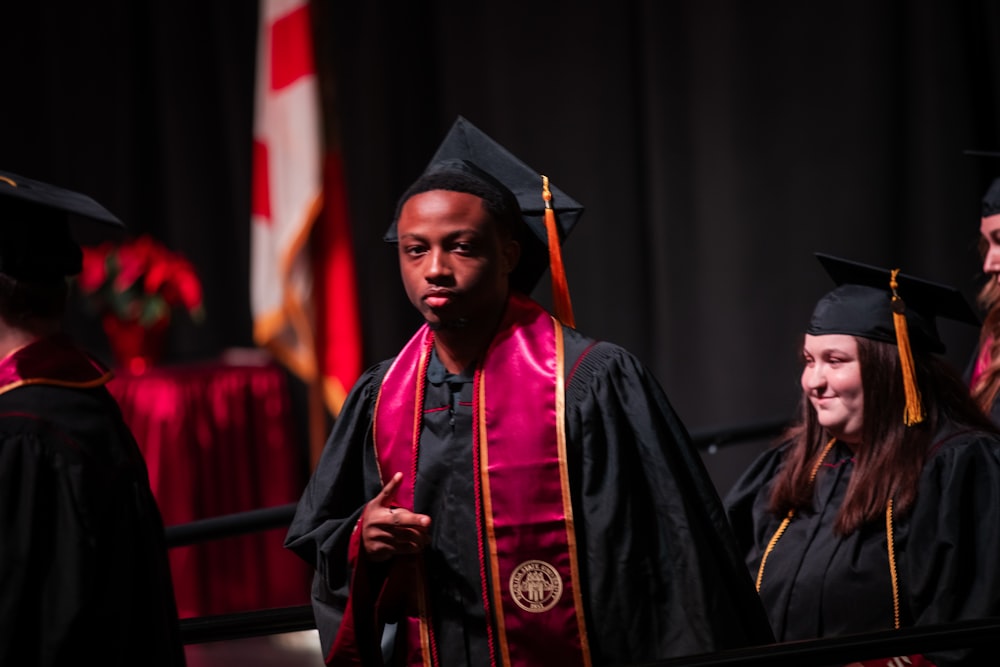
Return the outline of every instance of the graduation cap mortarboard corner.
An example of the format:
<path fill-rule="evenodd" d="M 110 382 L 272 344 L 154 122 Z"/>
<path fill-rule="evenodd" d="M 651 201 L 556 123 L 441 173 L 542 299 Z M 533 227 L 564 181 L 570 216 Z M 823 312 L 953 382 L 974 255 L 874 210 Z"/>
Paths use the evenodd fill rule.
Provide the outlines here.
<path fill-rule="evenodd" d="M 814 253 L 837 287 L 820 300 L 813 315 L 809 334 L 841 333 L 896 343 L 895 329 L 892 319 L 891 270 L 837 257 L 822 253 Z M 909 274 L 897 273 L 897 295 L 906 303 L 906 316 L 915 344 L 930 351 L 940 353 L 945 352 L 945 346 L 938 333 L 935 320 L 940 317 L 978 326 L 980 320 L 960 291 L 953 287 L 919 278 Z"/>
<path fill-rule="evenodd" d="M 982 208 L 981 217 L 984 218 L 1000 214 L 1000 176 L 993 179 L 982 199 Z M 967 150 L 963 153 L 967 155 L 995 158 L 1000 158 L 1000 152 L 996 151 L 974 150 Z"/>
<path fill-rule="evenodd" d="M 563 321 L 572 326 L 572 314 L 561 257 L 560 245 L 569 235 L 583 213 L 583 206 L 554 185 L 540 173 L 530 167 L 463 117 L 459 116 L 441 143 L 425 169 L 425 174 L 436 168 L 447 168 L 449 161 L 459 160 L 471 163 L 494 178 L 514 196 L 529 233 L 521 236 L 521 259 L 510 277 L 512 287 L 528 293 L 532 290 L 547 267 L 552 270 L 554 299 L 557 315 Z M 385 235 L 385 241 L 397 241 L 395 220 Z"/>
<path fill-rule="evenodd" d="M 27 178 L 11 172 L 0 171 L 0 271 L 18 279 L 32 281 L 52 281 L 79 273 L 82 259 L 80 244 L 94 242 L 125 230 L 121 221 L 101 205 L 86 195 L 53 185 Z"/>
<path fill-rule="evenodd" d="M 959 290 L 949 286 L 929 281 L 910 275 L 817 252 L 817 258 L 837 286 L 821 298 L 815 308 L 806 333 L 813 335 L 846 334 L 891 343 L 898 346 L 907 396 L 906 425 L 921 422 L 923 418 L 912 359 L 911 343 L 921 349 L 938 353 L 945 352 L 945 347 L 937 330 L 936 319 L 940 317 L 975 325 L 981 322 Z"/>

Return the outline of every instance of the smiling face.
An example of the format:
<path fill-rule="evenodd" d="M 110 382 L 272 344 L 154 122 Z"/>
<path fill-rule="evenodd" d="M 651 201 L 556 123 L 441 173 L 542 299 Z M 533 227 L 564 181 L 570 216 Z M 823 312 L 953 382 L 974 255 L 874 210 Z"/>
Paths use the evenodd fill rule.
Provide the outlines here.
<path fill-rule="evenodd" d="M 518 259 L 518 244 L 502 231 L 484 207 L 482 199 L 471 194 L 446 190 L 431 190 L 411 196 L 402 206 L 397 224 L 399 257 L 402 279 L 409 299 L 433 329 L 492 327 L 504 308 L 508 291 L 508 275 Z"/>
<path fill-rule="evenodd" d="M 992 277 L 994 281 L 1000 280 L 1000 214 L 982 218 L 980 230 L 981 236 L 981 248 L 983 256 L 983 271 Z"/>
<path fill-rule="evenodd" d="M 863 421 L 864 396 L 857 340 L 851 335 L 833 334 L 817 336 L 807 334 L 804 338 L 803 352 L 804 366 L 801 378 L 802 389 L 816 412 L 818 422 L 836 438 L 850 444 L 860 443 Z"/>

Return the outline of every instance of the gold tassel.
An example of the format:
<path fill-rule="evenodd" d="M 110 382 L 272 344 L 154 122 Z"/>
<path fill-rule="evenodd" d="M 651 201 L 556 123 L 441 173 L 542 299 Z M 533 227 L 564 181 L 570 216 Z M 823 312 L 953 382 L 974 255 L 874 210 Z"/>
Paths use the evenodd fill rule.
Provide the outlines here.
<path fill-rule="evenodd" d="M 921 401 L 921 397 L 916 380 L 916 374 L 905 315 L 905 304 L 896 291 L 898 286 L 897 279 L 899 268 L 891 271 L 890 286 L 892 293 L 892 305 L 893 317 L 902 371 L 906 404 L 904 410 L 904 423 L 908 426 L 921 423 L 925 417 Z"/>
<path fill-rule="evenodd" d="M 544 217 L 547 235 L 552 281 L 553 302 L 556 316 L 562 323 L 575 329 L 575 324 L 565 271 L 562 259 L 560 242 L 554 209 L 551 201 L 552 197 L 548 178 L 542 174 L 542 194 L 545 204 Z"/>

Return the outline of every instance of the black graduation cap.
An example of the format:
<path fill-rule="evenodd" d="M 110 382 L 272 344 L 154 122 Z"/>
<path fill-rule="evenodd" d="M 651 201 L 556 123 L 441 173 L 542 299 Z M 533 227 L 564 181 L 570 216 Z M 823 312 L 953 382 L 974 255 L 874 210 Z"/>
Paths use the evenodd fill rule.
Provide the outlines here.
<path fill-rule="evenodd" d="M 993 180 L 984 195 L 982 201 L 982 208 L 981 217 L 984 218 L 1000 214 L 1000 177 Z M 1000 158 L 1000 152 L 979 150 L 967 150 L 963 152 L 968 155 Z"/>
<path fill-rule="evenodd" d="M 530 233 L 521 236 L 521 258 L 510 278 L 512 287 L 529 294 L 550 264 L 543 192 L 543 175 L 522 161 L 463 117 L 459 116 L 432 157 L 424 173 L 453 168 L 456 160 L 471 163 L 501 183 L 514 197 Z M 551 193 L 551 203 L 555 213 L 560 244 L 565 241 L 583 213 L 583 206 L 549 182 L 548 187 Z M 398 241 L 395 219 L 384 237 L 389 242 Z"/>
<path fill-rule="evenodd" d="M 105 208 L 86 195 L 5 171 L 0 171 L 0 272 L 21 280 L 36 282 L 50 282 L 78 274 L 82 265 L 82 253 L 79 243 L 91 243 L 125 231 L 123 223 Z"/>
<path fill-rule="evenodd" d="M 957 289 L 909 275 L 824 254 L 815 254 L 837 286 L 820 299 L 815 308 L 807 333 L 814 335 L 847 334 L 891 343 L 897 345 L 906 400 L 902 419 L 907 426 L 921 423 L 925 416 L 917 380 L 911 347 L 943 354 L 945 346 L 937 331 L 936 318 L 941 317 L 978 325 L 978 317 Z"/>
<path fill-rule="evenodd" d="M 982 202 L 982 210 L 981 217 L 986 218 L 1000 213 L 1000 178 L 995 178 L 991 183 L 983 197 Z"/>
<path fill-rule="evenodd" d="M 952 287 L 900 273 L 895 276 L 897 301 L 893 302 L 892 274 L 890 270 L 816 252 L 817 258 L 838 287 L 827 293 L 816 305 L 807 333 L 815 335 L 834 334 L 847 334 L 897 344 L 897 333 L 893 316 L 894 308 L 903 308 L 909 337 L 915 347 L 933 352 L 942 353 L 946 350 L 937 330 L 936 319 L 941 317 L 979 326 L 980 320 L 960 291 Z"/>

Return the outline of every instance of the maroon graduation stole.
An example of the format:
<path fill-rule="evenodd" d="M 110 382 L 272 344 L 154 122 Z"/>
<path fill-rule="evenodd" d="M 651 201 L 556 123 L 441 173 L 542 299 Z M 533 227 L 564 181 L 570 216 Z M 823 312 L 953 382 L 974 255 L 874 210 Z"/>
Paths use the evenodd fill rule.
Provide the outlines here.
<path fill-rule="evenodd" d="M 113 375 L 95 360 L 86 355 L 62 336 L 54 336 L 37 340 L 12 352 L 0 361 L 0 394 L 25 385 L 40 384 L 84 388 L 100 386 L 106 384 Z"/>
<path fill-rule="evenodd" d="M 492 665 L 523 667 L 530 665 L 591 665 L 582 602 L 567 467 L 564 421 L 564 355 L 561 325 L 530 298 L 512 293 L 504 318 L 483 362 L 475 369 L 473 407 L 473 454 L 478 522 L 478 540 L 482 569 L 482 596 L 486 603 Z M 434 335 L 425 324 L 401 351 L 384 378 L 375 410 L 374 439 L 381 475 L 405 472 L 395 503 L 412 510 L 422 422 L 424 385 Z M 437 666 L 431 619 L 422 581 L 409 583 L 420 599 L 409 606 L 413 614 L 406 624 L 409 664 Z"/>

